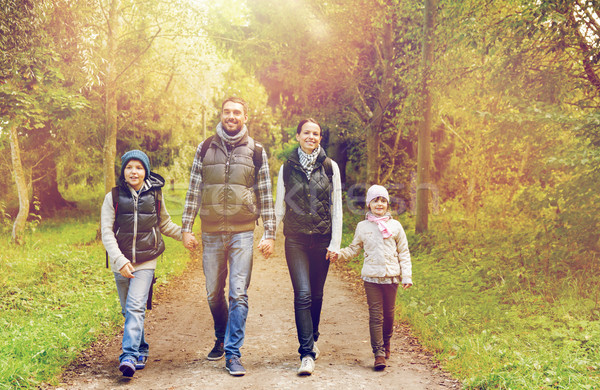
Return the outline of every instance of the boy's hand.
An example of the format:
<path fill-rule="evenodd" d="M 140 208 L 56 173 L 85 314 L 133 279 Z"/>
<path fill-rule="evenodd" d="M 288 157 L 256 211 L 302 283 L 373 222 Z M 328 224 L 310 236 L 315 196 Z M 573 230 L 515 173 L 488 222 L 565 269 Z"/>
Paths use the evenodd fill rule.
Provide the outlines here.
<path fill-rule="evenodd" d="M 326 257 L 326 259 L 330 261 L 331 262 L 335 262 L 338 258 L 338 254 L 334 252 L 328 250 Z"/>
<path fill-rule="evenodd" d="M 412 288 L 412 284 L 410 283 L 406 284 L 403 284 L 402 286 L 404 290 L 406 290 L 410 288 L 411 286 Z"/>
<path fill-rule="evenodd" d="M 273 254 L 274 248 L 274 240 L 272 239 L 266 239 L 264 240 L 263 240 L 258 244 L 257 249 L 260 250 L 265 259 L 267 259 Z"/>
<path fill-rule="evenodd" d="M 135 270 L 131 263 L 129 262 L 123 266 L 119 271 L 122 276 L 128 278 L 134 278 L 136 277 L 132 274 Z"/>
<path fill-rule="evenodd" d="M 189 250 L 193 250 L 197 247 L 198 243 L 193 233 L 187 232 L 183 232 L 182 235 L 182 239 L 184 247 Z"/>

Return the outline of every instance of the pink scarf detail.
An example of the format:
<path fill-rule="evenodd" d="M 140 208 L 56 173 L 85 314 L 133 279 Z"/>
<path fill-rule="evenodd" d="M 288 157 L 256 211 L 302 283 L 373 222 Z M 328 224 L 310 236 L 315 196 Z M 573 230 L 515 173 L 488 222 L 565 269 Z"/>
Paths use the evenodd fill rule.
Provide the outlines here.
<path fill-rule="evenodd" d="M 367 219 L 372 222 L 376 222 L 384 238 L 388 238 L 392 236 L 392 234 L 389 229 L 385 222 L 387 222 L 390 218 L 390 216 L 388 215 L 381 217 L 377 217 L 374 215 L 370 213 L 367 214 Z"/>

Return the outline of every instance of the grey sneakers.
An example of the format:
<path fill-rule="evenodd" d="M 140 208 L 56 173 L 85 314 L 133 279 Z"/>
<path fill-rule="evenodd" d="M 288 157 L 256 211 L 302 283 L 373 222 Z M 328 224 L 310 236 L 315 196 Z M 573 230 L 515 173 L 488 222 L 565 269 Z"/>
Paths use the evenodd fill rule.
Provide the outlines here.
<path fill-rule="evenodd" d="M 241 363 L 240 358 L 236 356 L 234 356 L 229 359 L 227 359 L 226 364 L 226 368 L 232 376 L 241 376 L 245 375 L 246 371 Z"/>

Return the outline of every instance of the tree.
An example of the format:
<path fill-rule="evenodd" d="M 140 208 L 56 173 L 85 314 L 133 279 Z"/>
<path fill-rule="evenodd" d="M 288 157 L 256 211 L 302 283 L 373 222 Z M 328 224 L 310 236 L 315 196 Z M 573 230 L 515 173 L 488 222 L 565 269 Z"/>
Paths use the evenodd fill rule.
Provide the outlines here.
<path fill-rule="evenodd" d="M 421 89 L 423 105 L 423 117 L 421 126 L 419 131 L 418 148 L 417 183 L 417 208 L 415 229 L 417 233 L 422 233 L 428 230 L 429 196 L 430 178 L 431 142 L 430 138 L 431 134 L 432 118 L 432 101 L 430 87 L 431 70 L 432 66 L 434 49 L 435 23 L 437 8 L 437 0 L 425 0 L 422 46 L 422 89 Z"/>

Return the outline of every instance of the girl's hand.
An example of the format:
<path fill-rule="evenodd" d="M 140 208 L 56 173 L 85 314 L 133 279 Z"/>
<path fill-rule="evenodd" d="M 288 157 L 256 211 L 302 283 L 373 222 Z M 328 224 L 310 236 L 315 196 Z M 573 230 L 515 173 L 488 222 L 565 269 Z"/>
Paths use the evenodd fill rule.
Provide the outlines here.
<path fill-rule="evenodd" d="M 403 284 L 402 286 L 404 290 L 406 290 L 410 288 L 411 286 L 412 288 L 412 284 L 410 283 L 406 284 Z"/>
<path fill-rule="evenodd" d="M 338 254 L 334 252 L 330 251 L 328 251 L 326 256 L 327 257 L 325 258 L 331 262 L 335 262 L 337 260 L 338 256 Z"/>
<path fill-rule="evenodd" d="M 123 266 L 119 271 L 122 276 L 128 278 L 134 278 L 136 277 L 132 274 L 135 270 L 131 263 L 129 262 Z"/>

